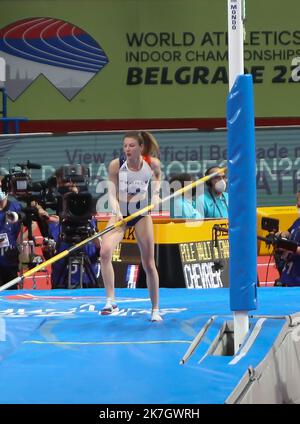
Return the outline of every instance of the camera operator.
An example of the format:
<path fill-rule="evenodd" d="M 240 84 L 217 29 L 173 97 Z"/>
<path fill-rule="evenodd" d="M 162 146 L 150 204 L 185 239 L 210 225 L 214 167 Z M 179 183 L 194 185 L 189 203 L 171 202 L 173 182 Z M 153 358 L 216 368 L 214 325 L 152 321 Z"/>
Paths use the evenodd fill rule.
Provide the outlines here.
<path fill-rule="evenodd" d="M 300 286 L 300 192 L 297 193 L 297 205 L 299 216 L 288 230 L 277 234 L 278 236 L 288 238 L 286 239 L 292 240 L 298 244 L 297 249 L 293 253 L 284 249 L 280 249 L 282 253 L 281 256 L 285 263 L 281 272 L 279 280 L 276 285 L 290 286 Z"/>
<path fill-rule="evenodd" d="M 0 184 L 0 286 L 17 277 L 19 268 L 19 260 L 18 239 L 21 229 L 21 206 L 18 201 L 13 200 L 9 200 L 7 194 L 3 192 Z M 16 287 L 12 287 L 13 290 Z"/>
<path fill-rule="evenodd" d="M 61 217 L 61 208 L 64 197 L 69 193 L 79 194 L 87 191 L 87 185 L 82 176 L 75 175 L 66 177 L 65 173 L 66 167 L 60 167 L 55 173 L 57 190 L 58 206 L 56 215 L 49 215 L 38 203 L 36 206 L 37 212 L 41 219 L 47 221 L 48 227 L 49 238 L 44 240 L 43 249 L 45 260 L 69 248 L 77 242 L 87 238 L 90 234 L 83 229 L 82 236 L 78 235 L 79 239 L 72 239 L 72 235 L 67 237 L 64 231 L 64 221 Z M 82 271 L 76 261 L 70 263 L 70 257 L 53 262 L 51 276 L 52 284 L 52 288 L 76 288 L 80 281 Z M 100 243 L 98 238 L 82 247 L 82 251 L 85 258 L 88 262 L 82 276 L 82 287 L 88 288 L 98 286 L 98 279 L 100 268 L 99 256 L 100 250 Z M 96 223 L 95 219 L 91 219 L 88 224 L 92 226 L 91 231 L 95 231 Z M 74 237 L 78 230 L 80 233 L 79 223 L 77 229 L 74 223 Z M 71 287 L 69 285 L 69 279 L 71 276 Z"/>

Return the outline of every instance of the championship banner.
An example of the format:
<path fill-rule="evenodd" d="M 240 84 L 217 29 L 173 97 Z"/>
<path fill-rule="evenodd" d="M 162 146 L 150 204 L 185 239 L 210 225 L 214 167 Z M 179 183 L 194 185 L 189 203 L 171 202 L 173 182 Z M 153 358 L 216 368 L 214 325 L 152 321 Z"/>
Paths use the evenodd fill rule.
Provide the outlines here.
<path fill-rule="evenodd" d="M 85 0 L 84 5 L 79 1 L 57 0 L 34 1 L 26 0 L 2 0 L 0 22 L 0 55 L 6 62 L 6 87 L 9 100 L 8 107 L 10 116 L 25 116 L 31 120 L 70 119 L 116 119 L 225 118 L 225 101 L 228 84 L 228 48 L 227 19 L 223 0 L 129 0 L 99 1 Z M 300 67 L 300 36 L 298 11 L 299 7 L 298 0 L 288 0 L 283 3 L 279 0 L 252 0 L 247 2 L 247 31 L 245 35 L 244 52 L 245 71 L 253 75 L 256 109 L 256 117 L 289 117 L 298 116 L 300 107 L 299 93 Z"/>

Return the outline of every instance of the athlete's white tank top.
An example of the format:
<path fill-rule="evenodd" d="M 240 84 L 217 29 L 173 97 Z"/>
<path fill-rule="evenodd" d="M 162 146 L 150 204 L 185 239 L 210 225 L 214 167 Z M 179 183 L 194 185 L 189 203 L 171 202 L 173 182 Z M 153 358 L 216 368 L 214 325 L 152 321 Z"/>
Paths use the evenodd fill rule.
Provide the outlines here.
<path fill-rule="evenodd" d="M 149 183 L 152 178 L 153 172 L 149 164 L 143 159 L 143 161 L 141 169 L 137 171 L 133 171 L 129 169 L 126 161 L 122 164 L 119 170 L 119 188 L 120 194 L 127 194 L 131 195 L 142 194 L 146 194 L 148 189 Z"/>

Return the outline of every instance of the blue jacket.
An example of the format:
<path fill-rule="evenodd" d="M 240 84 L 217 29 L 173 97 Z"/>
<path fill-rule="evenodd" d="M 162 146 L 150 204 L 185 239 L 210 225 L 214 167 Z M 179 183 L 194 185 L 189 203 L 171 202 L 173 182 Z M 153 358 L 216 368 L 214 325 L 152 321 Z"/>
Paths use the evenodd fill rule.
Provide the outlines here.
<path fill-rule="evenodd" d="M 280 279 L 281 283 L 288 286 L 300 286 L 300 256 L 295 254 L 290 254 L 286 263 L 282 271 Z M 296 241 L 300 246 L 300 218 L 298 218 L 293 224 L 289 231 L 291 234 L 291 240 Z"/>
<path fill-rule="evenodd" d="M 80 281 L 80 265 L 73 261 L 70 255 L 65 258 L 57 261 L 52 264 L 52 288 L 67 288 L 68 284 L 69 269 L 68 265 L 71 260 L 71 286 L 77 287 Z M 99 275 L 100 269 L 100 265 L 98 260 L 99 256 L 99 250 L 93 241 L 91 241 L 84 246 L 81 250 L 89 260 L 90 264 L 83 267 L 83 287 L 95 287 L 93 275 L 96 279 Z M 61 225 L 57 222 L 51 222 L 49 225 L 49 234 L 50 238 L 54 239 L 56 243 L 56 253 L 59 253 L 70 248 L 72 245 L 61 240 L 59 236 L 61 231 Z M 93 274 L 90 277 L 88 269 Z M 92 225 L 96 225 L 95 220 Z"/>
<path fill-rule="evenodd" d="M 204 194 L 204 217 L 207 218 L 228 218 L 228 194 L 227 192 L 223 192 L 220 196 L 216 196 L 212 193 L 210 191 L 206 191 Z"/>
<path fill-rule="evenodd" d="M 178 197 L 174 199 L 171 203 L 170 208 L 170 217 L 173 218 L 198 219 L 203 219 L 203 215 L 194 207 L 193 202 L 186 199 L 182 197 L 178 196 Z"/>
<path fill-rule="evenodd" d="M 16 201 L 12 201 L 8 200 L 7 206 L 2 210 L 0 212 L 0 240 L 4 240 L 0 244 L 0 266 L 17 266 L 19 262 L 18 257 L 19 254 L 17 242 L 21 227 L 21 222 L 19 221 L 13 224 L 7 223 L 6 220 L 6 212 L 11 211 L 19 213 L 21 212 L 21 205 Z"/>

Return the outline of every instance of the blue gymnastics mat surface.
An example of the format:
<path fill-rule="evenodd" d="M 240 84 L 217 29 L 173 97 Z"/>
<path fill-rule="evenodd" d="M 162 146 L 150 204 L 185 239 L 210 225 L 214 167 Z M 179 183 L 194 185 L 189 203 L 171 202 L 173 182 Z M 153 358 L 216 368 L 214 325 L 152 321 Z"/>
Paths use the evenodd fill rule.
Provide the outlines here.
<path fill-rule="evenodd" d="M 246 357 L 235 366 L 230 363 L 232 357 L 213 356 L 199 364 L 199 353 L 183 366 L 179 363 L 195 336 L 212 315 L 233 319 L 229 306 L 229 289 L 206 290 L 170 289 L 160 289 L 161 309 L 164 320 L 160 322 L 150 323 L 150 302 L 147 289 L 116 289 L 120 311 L 114 316 L 101 316 L 100 312 L 105 300 L 103 289 L 76 289 L 78 290 L 7 291 L 1 292 L 0 301 L 0 403 L 39 404 L 192 404 L 223 403 L 240 380 L 250 359 Z M 258 288 L 258 309 L 249 313 L 256 315 L 290 315 L 300 310 L 300 288 Z M 252 364 L 258 363 L 270 348 L 282 326 L 278 319 L 265 328 L 260 346 L 250 352 Z M 217 330 L 218 318 L 205 342 L 207 346 Z"/>

